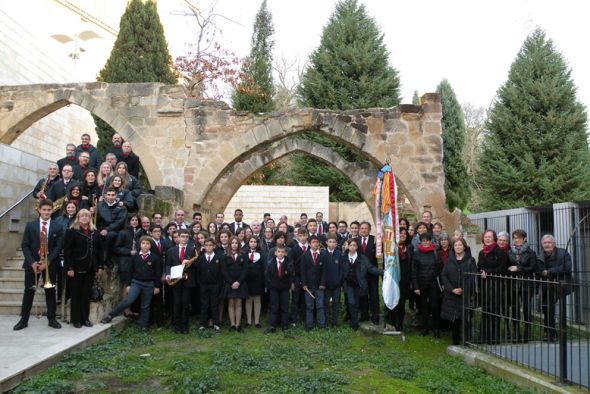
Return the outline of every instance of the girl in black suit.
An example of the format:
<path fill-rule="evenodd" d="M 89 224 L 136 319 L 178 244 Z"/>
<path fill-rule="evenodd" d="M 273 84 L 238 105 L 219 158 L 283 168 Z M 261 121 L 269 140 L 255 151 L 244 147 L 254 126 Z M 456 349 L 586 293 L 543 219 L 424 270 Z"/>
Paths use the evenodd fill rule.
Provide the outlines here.
<path fill-rule="evenodd" d="M 64 268 L 67 273 L 71 302 L 71 323 L 77 328 L 93 326 L 89 319 L 89 305 L 92 286 L 95 275 L 100 276 L 103 268 L 103 263 L 100 258 L 102 254 L 102 240 L 91 219 L 92 215 L 88 210 L 83 209 L 78 212 L 74 224 L 65 232 L 64 247 Z"/>
<path fill-rule="evenodd" d="M 247 264 L 248 270 L 246 281 L 248 289 L 248 297 L 246 300 L 246 312 L 247 324 L 249 327 L 252 323 L 252 311 L 254 311 L 254 324 L 256 328 L 261 328 L 260 322 L 261 304 L 261 298 L 264 293 L 265 286 L 264 283 L 264 275 L 266 264 L 260 252 L 259 239 L 254 236 L 249 236 L 247 243 L 247 252 L 248 260 Z"/>
<path fill-rule="evenodd" d="M 223 293 L 223 298 L 228 300 L 228 313 L 232 330 L 242 332 L 241 324 L 242 304 L 242 299 L 248 298 L 248 292 L 247 285 L 245 281 L 248 272 L 247 259 L 245 255 L 241 252 L 241 247 L 239 239 L 235 236 L 230 239 L 227 252 L 223 259 L 222 266 L 222 272 L 225 282 Z"/>

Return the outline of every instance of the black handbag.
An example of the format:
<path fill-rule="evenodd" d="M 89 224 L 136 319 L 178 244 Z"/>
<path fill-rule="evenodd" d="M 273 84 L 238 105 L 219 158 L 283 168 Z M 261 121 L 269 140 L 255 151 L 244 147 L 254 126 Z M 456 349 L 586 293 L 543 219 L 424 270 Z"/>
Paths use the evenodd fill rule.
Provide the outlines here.
<path fill-rule="evenodd" d="M 104 293 L 104 289 L 98 280 L 95 278 L 93 282 L 92 288 L 91 290 L 90 301 L 93 302 L 98 302 L 103 300 Z"/>

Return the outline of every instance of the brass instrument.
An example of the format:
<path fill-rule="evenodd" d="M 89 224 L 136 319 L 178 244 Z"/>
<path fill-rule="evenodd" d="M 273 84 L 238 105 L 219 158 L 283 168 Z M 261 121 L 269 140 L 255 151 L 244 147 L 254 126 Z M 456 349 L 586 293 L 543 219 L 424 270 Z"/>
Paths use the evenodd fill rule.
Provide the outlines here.
<path fill-rule="evenodd" d="M 39 197 L 38 197 L 35 205 L 35 209 L 38 209 L 40 201 L 46 198 L 45 191 L 46 190 L 49 179 L 49 175 L 44 181 L 39 191 Z"/>
<path fill-rule="evenodd" d="M 65 200 L 65 196 L 60 198 L 59 198 L 55 201 L 54 202 L 53 210 L 52 213 L 55 213 L 61 210 L 64 202 Z"/>
<path fill-rule="evenodd" d="M 171 279 L 169 283 L 170 287 L 171 286 L 175 285 L 182 280 L 187 280 L 188 278 L 188 271 L 191 266 L 195 260 L 199 257 L 199 253 L 195 250 L 196 256 L 190 259 L 189 259 L 185 266 L 184 266 L 182 278 L 176 279 Z"/>
<path fill-rule="evenodd" d="M 98 209 L 97 208 L 98 202 L 98 198 L 93 194 L 93 200 L 92 206 L 93 210 L 92 217 L 92 222 L 96 228 L 97 218 L 97 213 Z"/>
<path fill-rule="evenodd" d="M 43 289 L 48 289 L 55 288 L 55 285 L 51 282 L 49 274 L 49 269 L 50 263 L 48 260 L 48 248 L 47 239 L 46 237 L 43 241 L 45 245 L 45 252 L 43 258 L 43 260 L 45 264 L 45 273 Z"/>

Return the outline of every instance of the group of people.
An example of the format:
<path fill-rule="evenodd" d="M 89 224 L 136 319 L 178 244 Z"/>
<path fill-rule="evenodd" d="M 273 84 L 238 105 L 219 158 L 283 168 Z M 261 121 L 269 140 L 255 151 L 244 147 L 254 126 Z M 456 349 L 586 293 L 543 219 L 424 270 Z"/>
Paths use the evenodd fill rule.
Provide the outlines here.
<path fill-rule="evenodd" d="M 24 256 L 25 288 L 20 321 L 14 326 L 15 331 L 27 327 L 38 279 L 47 269 L 52 286 L 45 287 L 49 327 L 60 328 L 54 312 L 64 293 L 71 302 L 71 322 L 75 327 L 90 326 L 89 303 L 93 284 L 103 276 L 103 271 L 116 272 L 120 280 L 122 302 L 101 320 L 106 324 L 119 314 L 137 315 L 140 328 L 146 331 L 151 322 L 160 326 L 168 318 L 175 333 L 189 333 L 191 315 L 198 314 L 198 330 L 212 329 L 219 333 L 227 311 L 230 331 L 243 332 L 242 316 L 245 311 L 246 325 L 261 328 L 261 310 L 268 308 L 268 333 L 302 323 L 306 330 L 339 325 L 343 315 L 353 329 L 358 329 L 360 320 L 379 324 L 382 313 L 379 292 L 379 278 L 383 273 L 377 262 L 375 239 L 369 222 L 325 222 L 321 211 L 311 218 L 304 213 L 292 225 L 284 214 L 277 221 L 269 214 L 248 224 L 244 223 L 242 209 L 236 209 L 231 224 L 220 211 L 206 226 L 200 213 L 195 212 L 192 223 L 186 223 L 184 210 L 177 210 L 172 221 L 164 225 L 161 212 L 150 216 L 138 215 L 136 198 L 141 192 L 138 180 L 139 160 L 117 133 L 104 163 L 86 133 L 80 146 L 67 145 L 67 157 L 49 166 L 48 177 L 40 180 L 35 190 L 39 219 L 27 224 L 22 243 Z M 543 256 L 538 257 L 527 245 L 524 230 L 513 231 L 511 247 L 508 234 L 486 230 L 482 236 L 483 248 L 476 262 L 460 230 L 449 236 L 441 223 L 432 223 L 432 212 L 424 211 L 419 222 L 413 226 L 403 217 L 399 223 L 400 299 L 394 310 L 384 309 L 383 318 L 398 330 L 404 330 L 406 303 L 418 310 L 424 335 L 440 336 L 441 318 L 449 322 L 454 343 L 459 343 L 465 294 L 474 294 L 471 285 L 483 294 L 482 341 L 498 341 L 498 321 L 502 296 L 493 282 L 496 275 L 530 278 L 567 279 L 571 274 L 571 260 L 567 251 L 556 247 L 552 235 L 543 236 Z M 521 308 L 526 320 L 531 317 L 530 300 L 534 290 L 522 288 L 510 296 L 512 318 L 518 318 Z M 545 311 L 547 328 L 555 327 L 553 305 L 557 300 L 547 299 Z M 465 280 L 465 273 L 472 273 L 474 280 Z M 527 328 L 521 338 L 528 338 Z"/>

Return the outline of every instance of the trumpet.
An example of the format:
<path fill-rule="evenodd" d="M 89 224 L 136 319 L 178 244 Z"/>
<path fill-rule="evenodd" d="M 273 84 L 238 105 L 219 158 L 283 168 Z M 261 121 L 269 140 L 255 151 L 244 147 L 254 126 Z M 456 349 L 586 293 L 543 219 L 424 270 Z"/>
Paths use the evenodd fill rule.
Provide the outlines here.
<path fill-rule="evenodd" d="M 92 206 L 93 210 L 92 217 L 92 222 L 96 228 L 97 218 L 97 210 L 98 198 L 93 193 L 93 200 Z"/>
<path fill-rule="evenodd" d="M 44 243 L 44 252 L 43 260 L 45 264 L 45 273 L 43 289 L 48 289 L 55 288 L 55 285 L 51 282 L 49 274 L 49 269 L 50 263 L 48 259 L 48 249 L 47 238 L 45 237 L 43 241 Z"/>
<path fill-rule="evenodd" d="M 171 286 L 175 285 L 182 280 L 187 280 L 188 278 L 188 271 L 191 266 L 194 262 L 199 257 L 199 253 L 195 250 L 196 256 L 188 260 L 187 264 L 184 266 L 182 278 L 175 279 L 171 279 L 169 283 L 170 287 Z"/>

